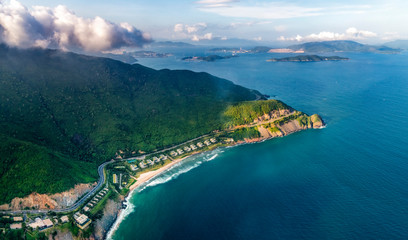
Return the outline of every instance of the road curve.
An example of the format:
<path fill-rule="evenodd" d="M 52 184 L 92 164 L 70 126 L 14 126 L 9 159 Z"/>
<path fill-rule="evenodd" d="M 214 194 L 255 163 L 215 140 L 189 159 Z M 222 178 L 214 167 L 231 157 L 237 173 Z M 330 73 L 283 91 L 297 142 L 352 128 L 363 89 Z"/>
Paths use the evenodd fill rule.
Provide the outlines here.
<path fill-rule="evenodd" d="M 31 214 L 35 214 L 46 213 L 50 211 L 61 213 L 74 211 L 76 209 L 80 206 L 99 190 L 101 187 L 105 182 L 104 167 L 109 164 L 110 164 L 116 161 L 112 160 L 111 161 L 105 162 L 100 165 L 99 164 L 98 170 L 99 180 L 96 186 L 89 192 L 79 200 L 69 207 L 62 209 L 53 209 L 45 210 L 47 209 L 33 210 L 4 210 L 0 211 L 0 213 L 17 214 L 22 214 L 26 213 Z"/>

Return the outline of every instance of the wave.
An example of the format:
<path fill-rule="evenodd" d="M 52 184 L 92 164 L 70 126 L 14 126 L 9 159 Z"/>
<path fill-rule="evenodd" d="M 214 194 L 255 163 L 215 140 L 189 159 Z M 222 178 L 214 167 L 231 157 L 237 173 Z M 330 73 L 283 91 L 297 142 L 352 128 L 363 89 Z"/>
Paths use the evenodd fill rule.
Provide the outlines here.
<path fill-rule="evenodd" d="M 129 201 L 132 194 L 130 194 L 126 197 L 126 201 L 127 205 L 126 209 L 120 210 L 120 211 L 117 218 L 114 223 L 109 230 L 106 236 L 106 239 L 108 240 L 112 240 L 113 235 L 119 227 L 121 222 L 129 215 L 133 212 L 136 207 L 136 206 Z"/>
<path fill-rule="evenodd" d="M 217 157 L 220 151 L 218 151 L 218 153 L 215 153 L 205 154 L 205 156 L 200 155 L 195 157 L 190 160 L 184 160 L 187 162 L 181 162 L 149 181 L 142 187 L 137 192 L 141 192 L 146 189 L 146 188 L 155 186 L 168 182 L 177 178 L 181 175 L 188 172 L 193 169 L 199 166 L 204 162 L 208 162 L 215 159 Z M 198 159 L 200 158 L 202 159 L 198 161 L 195 159 Z M 189 165 L 190 161 L 193 165 Z"/>
<path fill-rule="evenodd" d="M 224 151 L 220 149 L 217 149 L 209 153 L 204 153 L 188 158 L 177 164 L 155 177 L 151 180 L 135 189 L 139 193 L 146 189 L 146 188 L 156 186 L 168 182 L 189 171 L 201 165 L 202 163 L 211 161 L 218 157 L 219 153 Z M 112 240 L 114 234 L 119 227 L 122 221 L 126 219 L 127 216 L 133 212 L 136 207 L 130 200 L 133 195 L 134 197 L 133 191 L 126 197 L 127 209 L 121 210 L 118 217 L 106 235 L 106 239 Z M 192 165 L 188 164 L 191 163 Z"/>

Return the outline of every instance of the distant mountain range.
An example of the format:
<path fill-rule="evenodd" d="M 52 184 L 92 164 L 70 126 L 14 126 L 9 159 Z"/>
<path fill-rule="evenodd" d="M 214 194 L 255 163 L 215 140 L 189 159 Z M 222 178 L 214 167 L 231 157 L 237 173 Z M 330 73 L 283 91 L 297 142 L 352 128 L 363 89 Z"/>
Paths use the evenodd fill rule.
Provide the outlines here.
<path fill-rule="evenodd" d="M 388 42 L 384 44 L 385 46 L 393 48 L 398 48 L 408 50 L 408 40 L 396 40 L 394 41 Z"/>
<path fill-rule="evenodd" d="M 293 57 L 277 58 L 273 58 L 266 61 L 275 62 L 311 62 L 330 61 L 334 61 L 349 60 L 349 58 L 347 58 L 336 56 L 330 56 L 324 57 L 326 56 L 308 55 L 301 55 Z"/>
<path fill-rule="evenodd" d="M 290 46 L 286 48 L 296 51 L 302 50 L 306 53 L 316 52 L 314 53 L 323 52 L 365 52 L 388 53 L 396 53 L 402 51 L 399 49 L 392 48 L 385 46 L 377 46 L 362 44 L 357 42 L 351 41 L 325 41 L 321 42 L 311 42 Z"/>

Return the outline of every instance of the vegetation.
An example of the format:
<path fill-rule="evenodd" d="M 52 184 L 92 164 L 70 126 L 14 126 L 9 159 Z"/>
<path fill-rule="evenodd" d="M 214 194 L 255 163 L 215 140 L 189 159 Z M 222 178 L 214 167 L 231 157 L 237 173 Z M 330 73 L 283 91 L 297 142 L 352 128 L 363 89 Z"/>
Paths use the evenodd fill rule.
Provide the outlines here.
<path fill-rule="evenodd" d="M 346 52 L 365 52 L 388 53 L 393 53 L 400 52 L 400 49 L 394 49 L 389 47 L 383 46 L 375 46 L 362 44 L 352 41 L 348 41 L 339 40 L 335 41 L 311 42 L 296 45 L 292 45 L 287 48 L 297 51 L 295 50 L 303 50 L 306 52 L 337 52 L 341 51 Z"/>
<path fill-rule="evenodd" d="M 187 61 L 202 61 L 213 62 L 217 60 L 233 58 L 234 57 L 239 57 L 235 55 L 231 56 L 226 56 L 212 55 L 208 55 L 210 56 L 206 56 L 190 57 L 186 57 L 182 58 L 182 60 Z"/>
<path fill-rule="evenodd" d="M 0 126 L 0 203 L 10 202 L 13 197 L 22 197 L 32 192 L 53 193 L 66 190 L 79 182 L 97 181 L 96 165 L 113 157 L 118 150 L 149 151 L 182 142 L 223 127 L 223 112 L 230 104 L 264 98 L 259 92 L 236 85 L 229 81 L 217 78 L 206 73 L 198 73 L 187 71 L 154 70 L 137 64 L 131 65 L 109 59 L 92 57 L 51 50 L 34 49 L 20 50 L 0 44 Z"/>
<path fill-rule="evenodd" d="M 248 124 L 253 122 L 258 117 L 276 110 L 287 109 L 292 109 L 282 102 L 277 100 L 265 100 L 267 101 L 262 101 L 242 102 L 228 107 L 224 114 L 225 119 L 224 120 L 226 127 L 231 127 L 239 125 Z"/>
<path fill-rule="evenodd" d="M 258 138 L 261 136 L 259 132 L 256 127 L 251 127 L 247 128 L 245 127 L 236 130 L 230 133 L 229 136 L 230 137 L 234 139 L 234 141 L 241 141 L 245 139 L 249 139 Z"/>
<path fill-rule="evenodd" d="M 328 61 L 332 61 L 349 60 L 349 58 L 347 58 L 336 56 L 328 56 L 328 57 L 313 55 L 299 55 L 299 56 L 280 58 L 273 58 L 268 60 L 268 61 L 277 62 L 309 62 Z"/>

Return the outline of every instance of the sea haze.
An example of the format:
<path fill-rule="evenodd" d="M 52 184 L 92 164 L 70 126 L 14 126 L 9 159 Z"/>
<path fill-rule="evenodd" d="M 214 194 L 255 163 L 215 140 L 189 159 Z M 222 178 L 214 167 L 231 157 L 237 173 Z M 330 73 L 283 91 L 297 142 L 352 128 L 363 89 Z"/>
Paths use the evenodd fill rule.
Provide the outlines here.
<path fill-rule="evenodd" d="M 188 69 L 207 72 L 280 99 L 295 108 L 310 114 L 318 112 L 328 124 L 325 129 L 303 131 L 286 137 L 255 144 L 243 145 L 197 156 L 156 179 L 141 191 L 135 191 L 130 200 L 132 207 L 113 235 L 112 239 L 408 239 L 408 60 L 408 54 L 386 55 L 367 53 L 340 53 L 335 55 L 351 58 L 349 61 L 335 62 L 297 63 L 286 62 L 278 63 L 265 61 L 270 58 L 290 56 L 285 54 L 249 54 L 215 62 L 183 62 L 180 58 L 204 52 L 189 53 L 179 52 L 172 57 L 160 59 L 140 59 L 139 63 L 155 68 Z"/>

